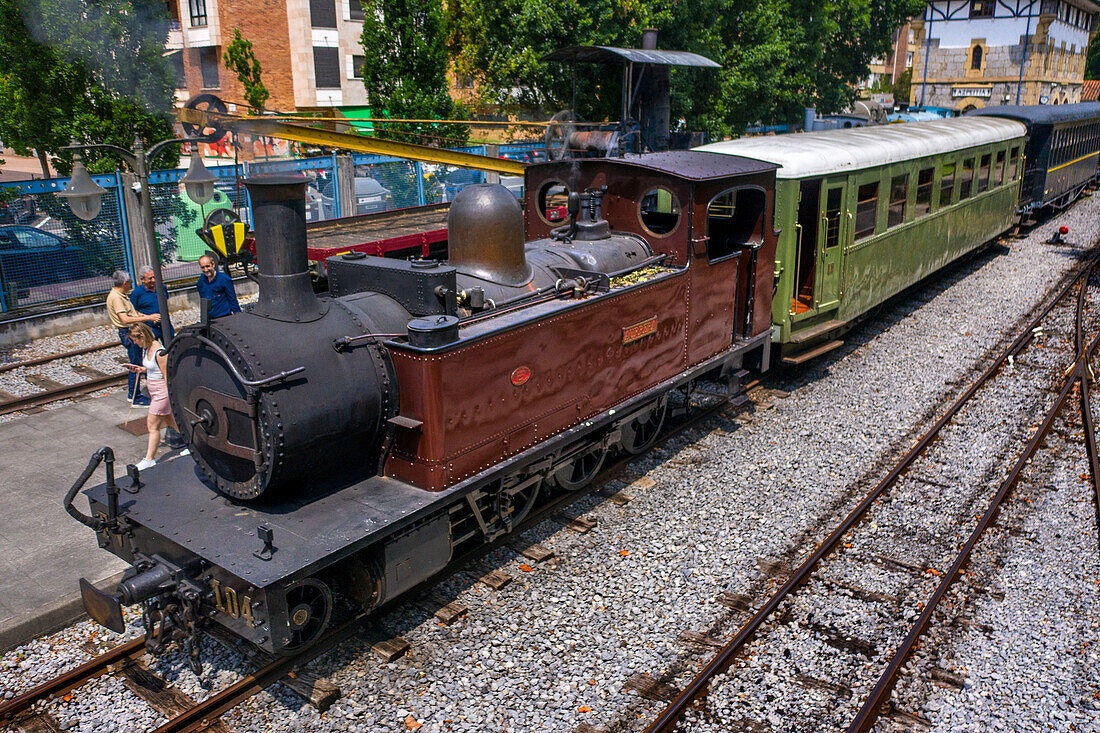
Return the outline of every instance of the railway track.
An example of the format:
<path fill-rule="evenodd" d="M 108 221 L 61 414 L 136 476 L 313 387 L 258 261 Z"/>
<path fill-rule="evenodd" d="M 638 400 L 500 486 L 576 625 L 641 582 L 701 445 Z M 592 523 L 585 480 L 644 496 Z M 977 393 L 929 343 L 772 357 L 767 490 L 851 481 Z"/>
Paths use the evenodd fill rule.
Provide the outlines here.
<path fill-rule="evenodd" d="M 43 367 L 59 362 L 69 362 L 83 356 L 118 347 L 118 342 L 109 342 L 51 355 L 0 365 L 0 374 L 6 374 L 9 381 L 21 378 L 30 386 L 40 390 L 27 394 L 16 394 L 0 389 L 0 416 L 83 395 L 125 382 L 128 372 L 106 373 L 78 361 L 66 364 L 74 374 L 84 377 L 83 381 L 68 383 L 61 382 L 39 371 L 29 371 L 36 367 Z"/>
<path fill-rule="evenodd" d="M 725 644 L 708 634 L 695 634 L 697 648 L 719 649 L 682 690 L 656 680 L 642 686 L 669 704 L 646 729 L 652 733 L 697 727 L 719 730 L 755 724 L 736 700 L 759 695 L 762 683 L 778 715 L 769 723 L 782 729 L 846 728 L 851 733 L 866 733 L 885 712 L 904 722 L 927 725 L 927 721 L 892 706 L 891 694 L 906 671 L 906 666 L 953 586 L 966 572 L 974 552 L 1068 404 L 1073 391 L 1078 389 L 1098 525 L 1100 529 L 1100 467 L 1089 400 L 1090 358 L 1100 344 L 1100 334 L 1086 340 L 1086 331 L 1096 329 L 1096 314 L 1087 312 L 1089 289 L 1100 255 L 1094 255 L 895 465 L 865 498 L 795 570 L 769 568 L 775 592 L 755 611 L 756 599 L 738 597 L 725 605 L 748 617 Z M 997 466 L 969 479 L 966 470 L 943 470 L 958 458 L 948 451 L 953 444 L 982 439 L 985 433 L 958 427 L 967 420 L 981 424 L 981 402 L 975 398 L 987 390 L 1013 390 L 1037 375 L 1054 385 L 1034 390 L 1048 399 L 1041 412 L 1021 411 L 1021 422 L 1038 423 L 1028 434 L 1003 436 L 995 446 Z M 803 651 L 796 660 L 783 659 L 784 639 L 798 638 L 802 650 L 811 645 L 805 637 L 818 638 L 821 660 Z M 837 706 L 850 710 L 857 690 L 867 691 L 855 715 L 844 723 L 834 713 Z M 951 495 L 955 507 L 938 517 L 929 517 L 933 499 Z M 878 678 L 868 680 L 868 669 L 885 659 Z M 869 641 L 886 635 L 894 647 L 887 656 L 881 642 Z M 976 487 L 996 485 L 991 499 Z M 910 621 L 904 629 L 896 628 L 899 617 Z M 794 683 L 784 690 L 783 678 Z M 1057 364 L 1058 354 L 1070 356 Z"/>

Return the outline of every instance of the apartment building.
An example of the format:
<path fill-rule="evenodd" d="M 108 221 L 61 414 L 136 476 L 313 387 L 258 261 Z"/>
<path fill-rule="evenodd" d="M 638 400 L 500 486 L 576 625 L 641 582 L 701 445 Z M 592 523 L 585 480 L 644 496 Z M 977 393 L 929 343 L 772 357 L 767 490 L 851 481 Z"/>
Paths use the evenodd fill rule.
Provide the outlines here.
<path fill-rule="evenodd" d="M 964 110 L 998 104 L 1060 104 L 1080 102 L 1087 46 L 1095 33 L 1099 5 L 1091 0 L 928 0 L 922 17 L 912 21 L 917 49 L 914 61 L 910 104 Z"/>
<path fill-rule="evenodd" d="M 244 90 L 234 74 L 224 67 L 223 50 L 233 41 L 235 27 L 240 29 L 243 37 L 253 43 L 255 55 L 262 67 L 262 80 L 270 92 L 267 109 L 283 111 L 340 111 L 351 117 L 364 116 L 367 100 L 362 78 L 363 49 L 360 42 L 363 26 L 363 8 L 358 0 L 168 0 L 178 22 L 170 33 L 168 48 L 180 79 L 177 97 L 181 103 L 201 92 L 213 93 L 239 108 L 244 105 Z"/>

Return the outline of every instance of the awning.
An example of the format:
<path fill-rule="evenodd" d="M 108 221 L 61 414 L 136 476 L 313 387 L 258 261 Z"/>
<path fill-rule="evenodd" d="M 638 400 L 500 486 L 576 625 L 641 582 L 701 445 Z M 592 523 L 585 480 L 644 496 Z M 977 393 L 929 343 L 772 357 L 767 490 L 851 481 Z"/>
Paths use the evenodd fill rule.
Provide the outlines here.
<path fill-rule="evenodd" d="M 639 63 L 674 66 L 721 68 L 721 65 L 703 56 L 690 52 L 618 48 L 601 46 L 577 46 L 557 50 L 542 57 L 542 61 L 606 63 Z"/>
<path fill-rule="evenodd" d="M 348 106 L 338 107 L 338 109 L 341 115 L 348 119 L 349 123 L 358 130 L 373 132 L 373 122 L 359 120 L 372 118 L 372 112 L 370 107 Z"/>

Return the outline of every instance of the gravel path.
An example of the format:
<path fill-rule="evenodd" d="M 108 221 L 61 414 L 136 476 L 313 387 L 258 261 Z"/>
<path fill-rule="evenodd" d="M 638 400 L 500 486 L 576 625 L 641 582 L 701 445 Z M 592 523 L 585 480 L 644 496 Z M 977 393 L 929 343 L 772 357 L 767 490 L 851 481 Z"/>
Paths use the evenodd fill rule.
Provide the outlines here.
<path fill-rule="evenodd" d="M 597 522 L 588 534 L 564 528 L 568 518 L 549 520 L 435 587 L 426 597 L 410 599 L 379 618 L 354 641 L 311 666 L 340 686 L 344 696 L 322 715 L 278 685 L 226 716 L 233 730 L 328 731 L 575 731 L 585 724 L 604 730 L 641 730 L 665 703 L 643 698 L 625 683 L 645 677 L 683 686 L 703 657 L 677 640 L 684 630 L 730 629 L 720 593 L 761 598 L 775 563 L 792 562 L 822 537 L 825 525 L 860 498 L 888 459 L 903 448 L 925 418 L 1078 260 L 1081 247 L 1042 245 L 1055 226 L 1066 224 L 1077 241 L 1090 242 L 1100 236 L 1100 196 L 1081 202 L 1025 239 L 967 259 L 848 335 L 848 346 L 800 370 L 769 375 L 770 396 L 753 414 L 717 418 L 637 460 L 610 485 L 635 497 L 623 507 L 595 496 L 581 500 L 569 512 Z M 965 665 L 979 671 L 981 654 L 990 655 L 986 668 L 1010 670 L 997 694 L 1006 700 L 1029 684 L 1049 692 L 1068 689 L 1067 674 L 1081 695 L 1097 688 L 1080 653 L 1096 607 L 1091 596 L 1068 602 L 1044 629 L 1084 662 L 1024 672 L 1035 657 L 1015 644 L 1012 629 L 1022 618 L 1008 611 L 1012 596 L 1006 584 L 1005 601 L 988 609 L 1004 628 L 1002 646 L 977 637 Z M 93 629 L 81 624 L 56 636 L 14 651 L 0 659 L 0 695 L 12 694 L 28 684 L 17 664 L 50 669 Z M 109 719 L 50 707 L 80 731 L 129 730 L 149 707 L 131 695 L 108 693 L 99 705 L 81 694 L 84 709 L 113 710 Z M 231 654 L 218 652 L 197 679 L 179 657 L 168 656 L 155 663 L 164 676 L 193 697 L 228 683 L 243 669 Z M 1097 576 L 1095 535 L 1077 532 L 1078 549 L 1060 561 L 1073 567 L 1050 569 L 1052 592 L 1072 578 Z M 993 729 L 988 697 L 941 690 L 929 699 L 983 730 Z M 398 635 L 412 643 L 408 656 L 383 664 L 370 651 L 371 642 Z M 431 616 L 440 603 L 455 600 L 469 607 L 466 619 L 447 627 Z M 755 702 L 764 729 L 784 729 L 766 698 Z M 477 579 L 496 568 L 515 579 L 498 592 Z M 554 557 L 538 564 L 518 552 L 534 542 L 554 551 Z M 789 642 L 792 652 L 822 640 L 794 629 Z M 938 729 L 955 731 L 952 714 L 928 712 Z M 1077 517 L 1087 527 L 1089 507 L 1066 492 Z M 1042 576 L 1046 555 L 1031 552 L 1032 565 L 1018 568 Z M 1043 494 L 1064 522 L 1061 490 Z M 1059 648 L 1048 640 L 1045 655 L 1056 656 Z M 1027 507 L 1043 511 L 1042 499 Z M 1020 645 L 1032 632 L 1024 625 Z"/>

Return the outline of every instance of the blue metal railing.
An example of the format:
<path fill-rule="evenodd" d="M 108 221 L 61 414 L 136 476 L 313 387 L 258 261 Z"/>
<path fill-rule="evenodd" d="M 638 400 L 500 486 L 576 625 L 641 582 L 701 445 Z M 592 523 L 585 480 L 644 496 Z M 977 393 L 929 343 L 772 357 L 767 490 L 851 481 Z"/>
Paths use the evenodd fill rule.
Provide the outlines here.
<path fill-rule="evenodd" d="M 149 178 L 154 214 L 154 229 L 166 281 L 198 276 L 197 258 L 207 249 L 195 232 L 216 208 L 236 209 L 246 222 L 252 219 L 246 190 L 237 181 L 253 174 L 296 173 L 309 177 L 307 219 L 312 221 L 450 201 L 464 185 L 484 181 L 483 172 L 371 154 L 354 154 L 354 201 L 342 201 L 336 180 L 337 160 L 335 154 L 294 161 L 267 161 L 208 167 L 217 180 L 214 200 L 202 206 L 195 204 L 183 194 L 181 182 L 185 169 L 153 170 Z M 79 220 L 58 195 L 70 181 L 64 178 L 0 183 L 0 313 L 108 291 L 114 270 L 126 270 L 136 279 L 121 178 L 117 173 L 91 176 L 106 191 L 101 212 L 90 223 Z M 540 160 L 541 143 L 499 145 L 498 155 L 531 163 Z M 463 152 L 486 155 L 485 145 L 454 148 Z M 518 196 L 523 187 L 510 182 L 509 186 Z"/>

